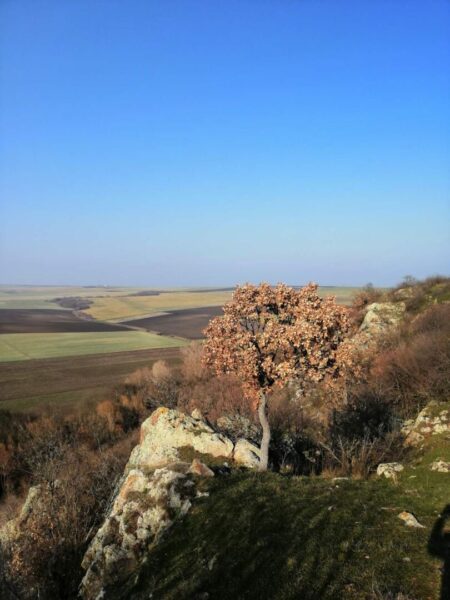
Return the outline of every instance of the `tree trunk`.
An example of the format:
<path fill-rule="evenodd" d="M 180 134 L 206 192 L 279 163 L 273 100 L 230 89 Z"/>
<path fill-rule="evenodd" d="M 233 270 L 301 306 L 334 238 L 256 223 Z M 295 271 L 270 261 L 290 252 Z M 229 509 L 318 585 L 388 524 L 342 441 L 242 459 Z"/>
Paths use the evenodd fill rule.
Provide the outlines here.
<path fill-rule="evenodd" d="M 266 471 L 268 467 L 268 460 L 269 446 L 271 435 L 269 423 L 267 415 L 267 402 L 265 394 L 261 393 L 260 397 L 260 401 L 258 407 L 258 414 L 260 422 L 263 432 L 263 434 L 260 446 L 260 456 L 259 471 Z"/>

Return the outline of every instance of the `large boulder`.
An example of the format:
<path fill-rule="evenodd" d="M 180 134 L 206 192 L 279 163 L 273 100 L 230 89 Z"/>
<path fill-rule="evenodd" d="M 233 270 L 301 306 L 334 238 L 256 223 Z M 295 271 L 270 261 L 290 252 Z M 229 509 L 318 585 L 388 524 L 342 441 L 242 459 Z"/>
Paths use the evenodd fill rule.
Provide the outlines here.
<path fill-rule="evenodd" d="M 209 456 L 218 459 L 228 460 L 232 457 L 234 446 L 230 439 L 214 430 L 199 414 L 194 412 L 194 416 L 186 415 L 178 411 L 161 407 L 154 411 L 150 417 L 142 424 L 141 429 L 140 444 L 133 450 L 128 463 L 129 468 L 153 469 L 165 465 L 169 462 L 184 460 L 187 451 Z"/>
<path fill-rule="evenodd" d="M 216 432 L 197 410 L 190 416 L 175 410 L 159 408 L 142 424 L 140 442 L 131 453 L 120 487 L 105 521 L 95 536 L 84 557 L 82 565 L 86 572 L 81 585 L 80 596 L 85 600 L 114 600 L 128 597 L 150 550 L 175 521 L 185 515 L 197 499 L 206 494 L 198 490 L 198 483 L 204 478 L 214 477 L 214 467 L 229 462 L 253 468 L 258 465 L 259 449 L 246 440 L 238 440 L 235 446 L 229 438 Z"/>
<path fill-rule="evenodd" d="M 360 327 L 360 332 L 364 333 L 370 336 L 376 336 L 386 331 L 393 326 L 397 325 L 403 317 L 405 310 L 405 302 L 386 302 L 384 303 L 373 303 L 368 306 L 364 319 Z"/>

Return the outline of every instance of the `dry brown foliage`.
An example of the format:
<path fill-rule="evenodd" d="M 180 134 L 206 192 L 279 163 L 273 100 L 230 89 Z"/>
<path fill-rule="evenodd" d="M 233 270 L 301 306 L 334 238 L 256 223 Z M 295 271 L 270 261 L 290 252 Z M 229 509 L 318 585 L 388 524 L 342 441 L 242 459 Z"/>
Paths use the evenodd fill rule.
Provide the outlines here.
<path fill-rule="evenodd" d="M 336 304 L 335 299 L 331 297 L 323 299 L 317 295 L 317 284 L 310 284 L 299 291 L 281 284 L 275 287 L 265 284 L 255 286 L 247 284 L 236 289 L 230 302 L 224 306 L 224 316 L 213 319 L 205 331 L 204 363 L 219 373 L 235 373 L 243 383 L 247 396 L 257 405 L 261 392 L 266 393 L 276 386 L 282 386 L 293 380 L 318 382 L 327 377 L 334 378 L 339 376 L 350 357 L 338 351 L 350 329 L 350 325 L 346 309 Z"/>

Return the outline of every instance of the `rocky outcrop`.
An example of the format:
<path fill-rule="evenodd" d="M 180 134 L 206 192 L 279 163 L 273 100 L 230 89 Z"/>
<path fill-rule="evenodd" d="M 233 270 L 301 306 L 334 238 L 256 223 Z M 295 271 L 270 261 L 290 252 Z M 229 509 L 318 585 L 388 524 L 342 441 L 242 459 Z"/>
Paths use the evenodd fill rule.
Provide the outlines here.
<path fill-rule="evenodd" d="M 17 517 L 8 521 L 0 529 L 0 543 L 3 550 L 7 552 L 12 543 L 19 539 L 22 534 L 26 533 L 29 520 L 37 513 L 48 510 L 48 499 L 50 492 L 49 488 L 44 485 L 37 485 L 30 488 L 26 499 Z"/>
<path fill-rule="evenodd" d="M 196 500 L 206 494 L 198 490 L 199 482 L 206 477 L 215 477 L 214 469 L 225 462 L 231 462 L 253 468 L 258 465 L 259 449 L 246 440 L 238 440 L 235 446 L 229 438 L 216 432 L 197 410 L 190 416 L 175 410 L 159 408 L 142 424 L 140 443 L 131 453 L 120 487 L 105 522 L 95 536 L 84 557 L 82 565 L 86 572 L 80 588 L 80 596 L 85 600 L 108 599 L 113 600 L 127 597 L 136 580 L 150 550 L 175 521 L 186 514 Z"/>
<path fill-rule="evenodd" d="M 166 465 L 170 462 L 185 460 L 187 451 L 209 456 L 218 459 L 226 460 L 232 458 L 234 445 L 230 439 L 214 430 L 199 414 L 194 412 L 194 416 L 190 416 L 175 410 L 164 408 L 159 408 L 142 424 L 141 429 L 140 443 L 133 451 L 129 459 L 128 468 L 137 468 L 152 469 Z"/>
<path fill-rule="evenodd" d="M 195 496 L 195 483 L 188 475 L 189 463 L 175 463 L 147 474 L 137 469 L 131 469 L 124 479 L 120 490 L 107 518 L 95 537 L 84 557 L 82 566 L 86 571 L 80 591 L 81 598 L 93 600 L 99 598 L 124 598 L 133 584 L 150 546 L 168 529 L 177 518 L 187 513 Z"/>
<path fill-rule="evenodd" d="M 440 403 L 432 401 L 419 414 L 416 419 L 405 421 L 401 430 L 405 436 L 405 444 L 412 446 L 417 446 L 423 443 L 428 437 L 445 433 L 450 433 L 450 415 L 448 409 L 444 409 Z"/>
<path fill-rule="evenodd" d="M 397 325 L 401 320 L 405 311 L 405 304 L 402 302 L 387 302 L 383 303 L 373 303 L 368 306 L 364 319 L 360 327 L 360 332 L 364 333 L 371 336 L 375 336 L 383 333 L 393 326 Z"/>

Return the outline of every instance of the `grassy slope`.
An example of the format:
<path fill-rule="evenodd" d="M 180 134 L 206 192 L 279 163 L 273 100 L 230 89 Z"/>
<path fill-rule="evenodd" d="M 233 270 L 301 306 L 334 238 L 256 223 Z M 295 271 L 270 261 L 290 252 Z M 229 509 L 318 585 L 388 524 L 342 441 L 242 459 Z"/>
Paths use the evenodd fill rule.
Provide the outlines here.
<path fill-rule="evenodd" d="M 440 435 L 433 437 L 424 455 L 417 456 L 403 473 L 397 485 L 386 480 L 357 481 L 353 480 L 335 481 L 317 478 L 290 478 L 275 474 L 239 473 L 215 479 L 209 483 L 210 496 L 199 500 L 182 523 L 178 524 L 154 551 L 133 599 L 149 598 L 171 600 L 199 598 L 206 592 L 213 599 L 355 599 L 382 598 L 381 594 L 402 593 L 415 600 L 439 599 L 441 561 L 429 555 L 427 548 L 431 528 L 450 498 L 450 475 L 429 471 L 429 463 L 438 458 L 450 461 L 450 440 Z M 414 513 L 426 529 L 414 529 L 405 526 L 396 515 L 404 510 Z"/>
<path fill-rule="evenodd" d="M 5 334 L 0 336 L 0 362 L 67 356 L 71 356 L 136 350 L 152 348 L 160 348 L 181 346 L 184 342 L 180 340 L 139 331 L 118 331 L 118 332 L 27 334 Z"/>

